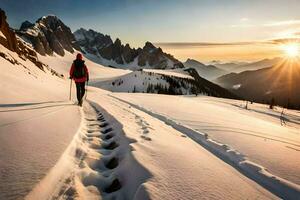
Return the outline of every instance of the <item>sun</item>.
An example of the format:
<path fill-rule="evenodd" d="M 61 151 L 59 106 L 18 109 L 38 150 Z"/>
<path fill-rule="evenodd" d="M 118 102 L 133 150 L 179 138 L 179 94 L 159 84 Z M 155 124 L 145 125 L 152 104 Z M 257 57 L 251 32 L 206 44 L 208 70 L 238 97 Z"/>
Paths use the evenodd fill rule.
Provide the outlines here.
<path fill-rule="evenodd" d="M 284 52 L 287 57 L 292 58 L 299 56 L 299 45 L 296 43 L 291 43 L 287 44 L 282 46 L 284 47 L 282 47 Z"/>

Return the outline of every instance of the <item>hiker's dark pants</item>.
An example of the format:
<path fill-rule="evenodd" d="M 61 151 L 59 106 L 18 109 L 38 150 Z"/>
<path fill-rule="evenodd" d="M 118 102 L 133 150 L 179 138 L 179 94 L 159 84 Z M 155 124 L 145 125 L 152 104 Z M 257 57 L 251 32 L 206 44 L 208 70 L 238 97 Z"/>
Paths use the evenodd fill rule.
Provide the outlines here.
<path fill-rule="evenodd" d="M 85 93 L 85 82 L 79 83 L 80 82 L 76 82 L 76 84 L 77 98 L 78 102 L 82 102 L 81 101 Z"/>

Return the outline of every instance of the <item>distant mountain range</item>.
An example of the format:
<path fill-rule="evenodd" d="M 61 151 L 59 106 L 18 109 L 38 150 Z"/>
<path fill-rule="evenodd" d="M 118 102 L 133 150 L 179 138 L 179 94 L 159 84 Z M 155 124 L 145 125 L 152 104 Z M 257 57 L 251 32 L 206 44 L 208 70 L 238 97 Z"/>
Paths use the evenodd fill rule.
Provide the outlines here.
<path fill-rule="evenodd" d="M 265 59 L 253 62 L 236 62 L 226 63 L 222 63 L 218 61 L 212 61 L 211 64 L 221 69 L 229 72 L 233 72 L 237 73 L 245 71 L 256 70 L 265 68 L 270 67 L 278 63 L 282 62 L 283 59 L 278 57 L 274 57 L 276 58 L 269 59 Z"/>
<path fill-rule="evenodd" d="M 238 95 L 252 101 L 264 102 L 265 103 L 270 102 L 273 97 L 276 103 L 283 106 L 287 106 L 290 108 L 300 108 L 300 92 L 299 88 L 300 84 L 300 65 L 298 62 L 294 61 L 285 60 L 271 67 L 261 69 L 252 71 L 246 71 L 239 73 L 232 73 L 222 76 L 215 80 L 216 83 Z"/>
<path fill-rule="evenodd" d="M 187 59 L 186 62 L 183 63 L 186 68 L 192 68 L 196 70 L 200 76 L 208 80 L 212 80 L 216 78 L 226 74 L 229 73 L 228 71 L 221 69 L 213 65 L 206 65 L 196 60 L 192 59 Z"/>
<path fill-rule="evenodd" d="M 75 37 L 82 50 L 86 53 L 86 56 L 91 57 L 95 61 L 101 64 L 109 65 L 113 67 L 127 68 L 134 69 L 148 68 L 159 69 L 165 69 L 184 68 L 183 64 L 171 55 L 163 52 L 161 48 L 157 48 L 151 42 L 146 42 L 144 47 L 136 49 L 135 48 L 131 48 L 129 44 L 124 45 L 118 38 L 113 42 L 110 36 L 97 32 L 93 30 L 87 30 L 82 28 L 74 32 Z"/>

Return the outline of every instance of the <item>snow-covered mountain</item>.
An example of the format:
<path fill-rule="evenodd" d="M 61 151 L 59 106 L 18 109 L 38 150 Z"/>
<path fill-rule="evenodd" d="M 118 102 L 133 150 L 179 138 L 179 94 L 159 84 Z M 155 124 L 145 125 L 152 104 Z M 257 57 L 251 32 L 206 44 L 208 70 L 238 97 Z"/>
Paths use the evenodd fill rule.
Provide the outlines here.
<path fill-rule="evenodd" d="M 20 60 L 20 59 L 26 62 L 28 61 L 32 63 L 41 70 L 45 72 L 49 72 L 57 76 L 62 77 L 62 75 L 58 73 L 47 65 L 39 61 L 38 56 L 36 52 L 28 43 L 18 36 L 15 33 L 9 26 L 9 25 L 6 20 L 6 16 L 4 11 L 0 9 L 0 45 L 2 45 L 0 53 L 0 56 L 9 62 L 14 65 L 20 65 L 27 69 L 27 68 Z M 13 52 L 19 57 L 13 56 L 11 52 Z"/>
<path fill-rule="evenodd" d="M 82 28 L 74 32 L 75 37 L 78 43 L 82 49 L 86 53 L 88 57 L 101 64 L 113 67 L 136 69 L 146 68 L 163 69 L 184 68 L 183 64 L 171 55 L 163 52 L 161 48 L 157 48 L 151 42 L 146 42 L 144 47 L 136 49 L 135 48 L 131 48 L 129 44 L 123 45 L 118 38 L 113 42 L 110 36 L 102 34 L 92 30 L 86 30 Z"/>
<path fill-rule="evenodd" d="M 76 43 L 74 36 L 71 31 L 71 29 L 62 22 L 58 17 L 53 15 L 48 15 L 50 16 L 45 16 L 40 18 L 34 23 L 27 21 L 23 22 L 20 28 L 17 32 L 22 38 L 31 43 L 33 47 L 39 54 L 44 55 L 52 55 L 55 53 L 61 56 L 65 56 L 65 50 L 73 54 L 74 50 L 80 50 L 79 46 Z"/>
<path fill-rule="evenodd" d="M 186 62 L 183 63 L 186 68 L 192 68 L 196 69 L 199 75 L 204 78 L 208 80 L 213 80 L 218 77 L 226 74 L 228 71 L 221 69 L 213 65 L 206 65 L 196 60 L 192 59 L 187 59 Z"/>

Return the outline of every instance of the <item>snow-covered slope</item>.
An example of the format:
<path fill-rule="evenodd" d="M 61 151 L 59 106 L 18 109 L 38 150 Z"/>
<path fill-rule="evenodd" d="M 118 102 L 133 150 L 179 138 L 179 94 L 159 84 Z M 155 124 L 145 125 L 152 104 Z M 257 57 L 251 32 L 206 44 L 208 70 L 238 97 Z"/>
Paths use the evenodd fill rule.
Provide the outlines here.
<path fill-rule="evenodd" d="M 139 70 L 110 80 L 102 81 L 94 81 L 92 84 L 93 86 L 115 92 L 122 92 L 145 93 L 149 93 L 168 94 L 172 95 L 193 94 L 202 94 L 210 96 L 236 98 L 236 97 L 226 90 L 198 76 L 196 71 L 192 71 L 174 70 L 170 71 L 160 70 Z"/>
<path fill-rule="evenodd" d="M 164 121 L 179 130 L 185 133 L 194 140 L 225 160 L 242 171 L 247 175 L 285 199 L 297 199 L 300 194 L 300 159 L 299 155 L 300 149 L 299 125 L 300 119 L 300 115 L 298 111 L 289 110 L 285 112 L 283 117 L 286 123 L 281 125 L 280 118 L 282 109 L 270 110 L 267 105 L 259 104 L 248 104 L 248 111 L 244 108 L 245 102 L 201 96 L 197 98 L 193 97 L 156 95 L 148 94 L 128 94 L 121 93 L 112 95 L 118 98 L 130 102 L 131 106 L 138 108 Z"/>
<path fill-rule="evenodd" d="M 160 74 L 164 75 L 177 77 L 182 78 L 195 79 L 186 71 L 184 70 L 186 69 L 177 69 L 167 70 L 151 69 L 143 69 L 144 72 L 151 72 L 156 74 Z"/>
<path fill-rule="evenodd" d="M 190 77 L 188 78 L 184 78 L 166 75 L 149 72 L 139 71 L 135 71 L 130 73 L 112 80 L 96 82 L 91 85 L 105 89 L 110 91 L 119 92 L 133 92 L 154 93 L 175 94 L 192 94 L 192 89 L 193 85 L 191 80 L 194 80 Z"/>
<path fill-rule="evenodd" d="M 77 134 L 69 147 L 56 166 L 41 183 L 28 197 L 32 199 L 44 199 L 49 196 L 60 199 L 144 199 L 241 199 L 277 199 L 276 197 L 250 180 L 244 177 L 232 168 L 178 131 L 152 116 L 110 96 L 106 91 L 93 88 L 90 92 L 91 105 L 86 103 L 82 111 L 83 121 Z M 63 174 L 62 179 L 57 179 L 57 174 Z M 53 180 L 50 185 L 48 180 Z"/>

